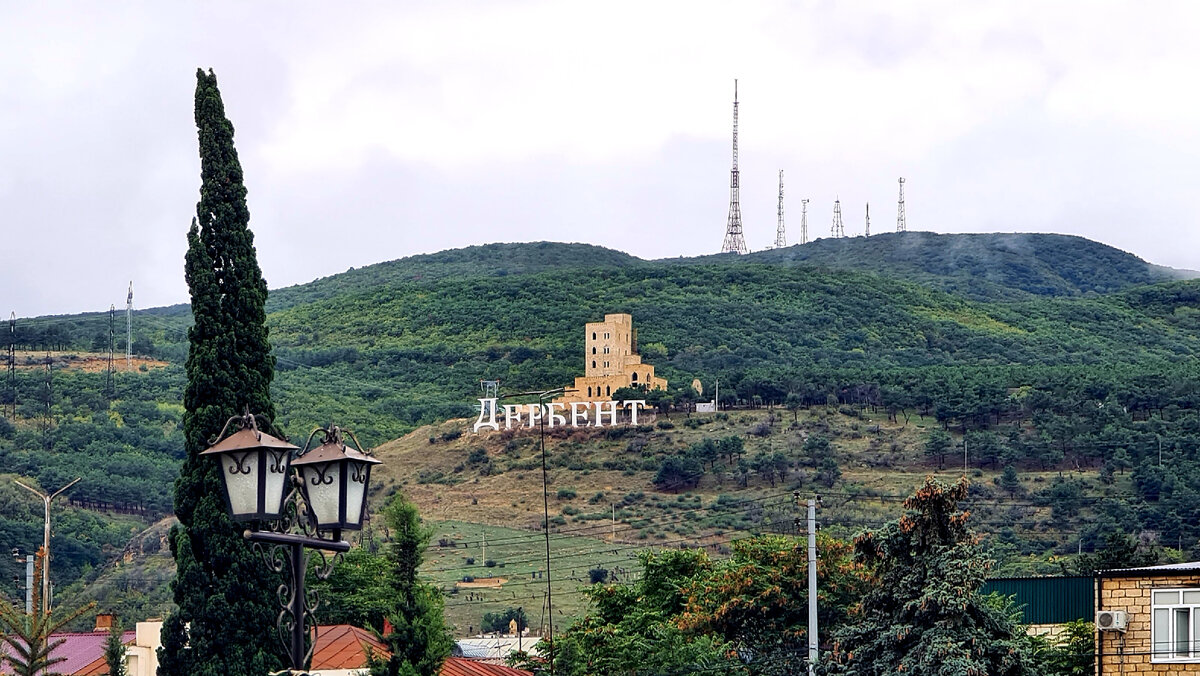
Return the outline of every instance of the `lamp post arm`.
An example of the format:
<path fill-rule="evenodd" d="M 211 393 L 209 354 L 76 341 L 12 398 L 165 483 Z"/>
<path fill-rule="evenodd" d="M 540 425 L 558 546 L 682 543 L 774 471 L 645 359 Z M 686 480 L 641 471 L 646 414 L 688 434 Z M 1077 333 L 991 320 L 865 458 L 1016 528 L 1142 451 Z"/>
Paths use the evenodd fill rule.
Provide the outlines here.
<path fill-rule="evenodd" d="M 47 495 L 31 487 L 19 480 L 13 479 L 14 483 L 24 488 L 43 500 L 47 500 Z"/>
<path fill-rule="evenodd" d="M 83 479 L 79 477 L 69 483 L 61 488 L 57 491 L 50 495 L 48 499 L 52 500 L 59 495 L 64 492 L 71 487 Z"/>

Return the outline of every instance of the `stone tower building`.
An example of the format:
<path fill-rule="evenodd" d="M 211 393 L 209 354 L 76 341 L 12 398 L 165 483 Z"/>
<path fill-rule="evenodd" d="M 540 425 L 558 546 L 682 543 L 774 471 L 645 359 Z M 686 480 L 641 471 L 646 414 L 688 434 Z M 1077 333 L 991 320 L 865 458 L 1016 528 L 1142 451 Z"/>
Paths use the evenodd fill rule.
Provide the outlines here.
<path fill-rule="evenodd" d="M 568 392 L 557 401 L 563 402 L 608 400 L 618 388 L 628 387 L 666 390 L 667 380 L 654 376 L 654 366 L 643 364 L 637 349 L 637 332 L 632 323 L 632 317 L 628 314 L 606 314 L 603 322 L 593 322 L 585 324 L 585 376 L 574 380 L 574 392 Z"/>

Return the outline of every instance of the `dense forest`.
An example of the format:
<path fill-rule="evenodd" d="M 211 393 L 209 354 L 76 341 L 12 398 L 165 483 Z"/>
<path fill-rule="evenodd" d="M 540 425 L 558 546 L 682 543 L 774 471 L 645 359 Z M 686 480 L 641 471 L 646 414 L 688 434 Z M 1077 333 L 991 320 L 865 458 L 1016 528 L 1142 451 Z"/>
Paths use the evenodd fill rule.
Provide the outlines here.
<path fill-rule="evenodd" d="M 317 423 L 335 422 L 355 430 L 367 445 L 377 445 L 429 422 L 470 415 L 480 378 L 499 379 L 505 392 L 564 385 L 582 371 L 583 324 L 615 311 L 633 314 L 642 354 L 673 386 L 658 405 L 686 409 L 697 397 L 686 385 L 699 377 L 708 393 L 719 379 L 723 402 L 751 406 L 869 408 L 897 416 L 926 415 L 941 423 L 927 441 L 931 467 L 965 447 L 973 465 L 998 470 L 1090 469 L 1089 478 L 1065 476 L 1038 499 L 1052 500 L 1065 525 L 1075 525 L 1086 507 L 1091 544 L 1112 532 L 1147 533 L 1186 549 L 1200 538 L 1200 514 L 1193 496 L 1200 474 L 1196 448 L 1200 440 L 1200 282 L 1168 280 L 1173 274 L 1118 250 L 1079 238 L 1048 235 L 940 235 L 904 233 L 814 243 L 746 256 L 646 261 L 594 246 L 543 243 L 480 246 L 370 266 L 270 293 L 268 324 L 278 361 L 274 395 L 280 424 L 295 439 Z M 56 532 L 88 545 L 62 553 L 68 580 L 85 576 L 118 550 L 131 531 L 170 512 L 171 483 L 180 455 L 179 421 L 188 310 L 177 306 L 136 312 L 132 348 L 144 360 L 109 381 L 106 368 L 77 368 L 80 355 L 108 352 L 108 313 L 17 320 L 15 386 L 0 381 L 0 469 L 50 486 L 85 477 L 71 495 L 76 507 Z M 0 491 L 0 539 L 29 550 L 38 542 L 39 520 L 28 500 Z M 1128 499 L 1095 502 L 1098 484 L 1131 478 Z M 8 591 L 11 564 L 4 560 L 1 582 Z M 125 350 L 119 330 L 114 347 Z"/>

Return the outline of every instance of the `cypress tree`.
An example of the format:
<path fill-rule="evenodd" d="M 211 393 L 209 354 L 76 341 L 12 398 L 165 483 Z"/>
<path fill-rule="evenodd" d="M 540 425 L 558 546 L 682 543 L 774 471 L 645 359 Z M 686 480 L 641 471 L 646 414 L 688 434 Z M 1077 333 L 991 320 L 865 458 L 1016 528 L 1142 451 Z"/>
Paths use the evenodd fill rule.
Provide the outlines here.
<path fill-rule="evenodd" d="M 265 322 L 266 285 L 256 259 L 241 168 L 233 141 L 234 128 L 226 117 L 214 73 L 198 70 L 194 105 L 201 161 L 201 195 L 189 233 L 184 272 L 189 286 L 194 323 L 190 328 L 183 424 L 186 456 L 175 489 L 174 509 L 180 523 L 171 531 L 170 546 L 178 568 L 172 588 L 177 609 L 164 623 L 159 674 L 166 676 L 213 676 L 231 674 L 264 674 L 282 667 L 275 627 L 277 579 L 258 561 L 225 509 L 219 468 L 212 459 L 198 457 L 230 416 L 249 410 L 273 420 L 274 410 L 269 391 L 274 369 Z"/>

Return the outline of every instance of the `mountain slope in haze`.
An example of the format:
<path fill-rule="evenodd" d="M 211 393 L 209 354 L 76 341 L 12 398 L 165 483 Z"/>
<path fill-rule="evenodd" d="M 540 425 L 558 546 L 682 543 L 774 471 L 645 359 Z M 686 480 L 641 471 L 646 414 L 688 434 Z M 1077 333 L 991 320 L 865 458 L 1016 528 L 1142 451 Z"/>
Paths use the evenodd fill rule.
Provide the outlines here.
<path fill-rule="evenodd" d="M 883 233 L 869 237 L 824 238 L 802 245 L 751 253 L 743 258 L 747 261 L 780 264 L 808 264 L 863 271 L 910 280 L 975 299 L 1016 299 L 1030 294 L 1040 296 L 1071 296 L 1089 293 L 1107 293 L 1135 286 L 1179 279 L 1195 274 L 1156 266 L 1122 250 L 1078 236 L 1032 233 L 946 234 L 923 232 Z M 712 256 L 695 260 L 714 261 Z"/>

